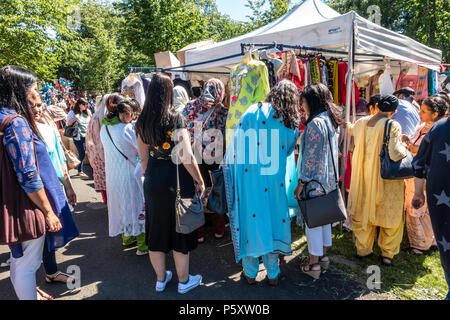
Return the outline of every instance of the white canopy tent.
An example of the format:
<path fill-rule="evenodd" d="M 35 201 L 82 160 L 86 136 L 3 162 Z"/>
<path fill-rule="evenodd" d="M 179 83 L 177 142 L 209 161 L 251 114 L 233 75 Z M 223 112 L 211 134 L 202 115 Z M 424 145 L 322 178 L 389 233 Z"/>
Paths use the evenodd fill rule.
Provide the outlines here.
<path fill-rule="evenodd" d="M 243 58 L 238 55 L 241 51 L 241 43 L 260 44 L 274 43 L 295 46 L 302 46 L 335 50 L 343 52 L 340 56 L 348 58 L 349 68 L 347 79 L 346 121 L 350 121 L 350 108 L 352 97 L 352 79 L 366 77 L 376 74 L 382 68 L 390 64 L 392 76 L 399 77 L 401 66 L 410 66 L 409 74 L 418 74 L 418 64 L 436 71 L 440 71 L 442 52 L 424 45 L 410 38 L 382 27 L 360 16 L 354 11 L 342 15 L 328 6 L 320 0 L 306 0 L 290 12 L 271 23 L 250 33 L 225 41 L 186 52 L 185 59 L 185 67 L 190 70 L 199 71 L 229 72 L 233 66 L 241 62 Z M 344 156 L 347 155 L 347 140 L 344 149 Z M 198 74 L 191 76 L 198 79 Z M 331 56 L 340 57 L 333 53 Z"/>
<path fill-rule="evenodd" d="M 442 51 L 430 48 L 416 41 L 382 27 L 360 16 L 354 11 L 341 15 L 320 0 L 307 0 L 290 12 L 271 23 L 250 33 L 225 41 L 208 46 L 186 52 L 185 65 L 193 65 L 189 70 L 229 71 L 231 67 L 242 61 L 239 57 L 208 63 L 203 63 L 210 61 L 237 54 L 241 51 L 241 43 L 276 43 L 288 45 L 299 45 L 318 48 L 324 48 L 348 52 L 354 35 L 355 43 L 355 53 L 375 54 L 388 58 L 418 64 L 431 64 L 425 66 L 438 72 L 442 57 Z"/>

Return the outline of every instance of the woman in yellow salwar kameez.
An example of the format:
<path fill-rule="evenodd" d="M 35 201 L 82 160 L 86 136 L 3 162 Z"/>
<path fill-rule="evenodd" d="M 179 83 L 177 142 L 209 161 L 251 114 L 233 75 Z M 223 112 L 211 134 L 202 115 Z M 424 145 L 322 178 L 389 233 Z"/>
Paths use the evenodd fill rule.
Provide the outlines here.
<path fill-rule="evenodd" d="M 356 239 L 357 257 L 364 257 L 371 256 L 373 252 L 373 246 L 376 236 L 377 227 L 379 227 L 378 244 L 382 253 L 382 263 L 386 265 L 392 265 L 393 257 L 399 253 L 402 240 L 405 218 L 404 204 L 405 192 L 404 180 L 385 180 L 381 178 L 380 169 L 380 154 L 382 147 L 386 122 L 395 114 L 398 104 L 398 99 L 393 96 L 383 96 L 378 104 L 378 114 L 361 119 L 353 125 L 347 124 L 349 134 L 354 137 L 355 145 L 352 161 L 352 167 L 351 184 L 348 202 L 348 211 L 352 219 L 353 231 Z M 399 161 L 407 155 L 407 149 L 401 138 L 401 127 L 399 123 L 394 121 L 391 128 L 389 147 L 389 156 L 394 161 Z"/>

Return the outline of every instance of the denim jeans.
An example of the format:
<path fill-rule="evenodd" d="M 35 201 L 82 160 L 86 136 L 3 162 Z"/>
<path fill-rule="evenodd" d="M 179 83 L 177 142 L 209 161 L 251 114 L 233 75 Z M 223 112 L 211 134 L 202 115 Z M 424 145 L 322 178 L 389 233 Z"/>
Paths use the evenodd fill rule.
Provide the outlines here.
<path fill-rule="evenodd" d="M 278 254 L 271 253 L 262 256 L 263 262 L 266 269 L 267 273 L 269 279 L 276 279 L 280 272 Z M 253 279 L 256 278 L 259 270 L 259 257 L 244 257 L 242 260 L 244 274 L 248 277 Z"/>
<path fill-rule="evenodd" d="M 77 169 L 78 169 L 79 174 L 81 172 L 83 172 L 83 161 L 85 157 L 86 149 L 86 144 L 85 137 L 81 137 L 81 139 L 79 140 L 73 140 L 77 150 L 79 156 L 78 157 L 78 158 L 81 162 Z"/>

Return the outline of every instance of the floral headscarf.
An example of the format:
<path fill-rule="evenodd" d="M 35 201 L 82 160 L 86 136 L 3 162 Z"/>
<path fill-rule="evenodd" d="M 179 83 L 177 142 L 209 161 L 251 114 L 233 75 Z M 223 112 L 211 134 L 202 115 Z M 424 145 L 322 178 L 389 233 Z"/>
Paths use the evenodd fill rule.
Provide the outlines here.
<path fill-rule="evenodd" d="M 191 140 L 194 141 L 194 129 L 195 123 L 199 123 L 202 127 L 202 133 L 209 129 L 217 129 L 221 131 L 225 130 L 226 119 L 228 115 L 228 108 L 222 104 L 225 97 L 225 87 L 222 81 L 218 79 L 210 79 L 205 84 L 202 93 L 200 97 L 188 103 L 183 111 L 183 114 L 186 119 L 188 131 L 191 133 Z"/>

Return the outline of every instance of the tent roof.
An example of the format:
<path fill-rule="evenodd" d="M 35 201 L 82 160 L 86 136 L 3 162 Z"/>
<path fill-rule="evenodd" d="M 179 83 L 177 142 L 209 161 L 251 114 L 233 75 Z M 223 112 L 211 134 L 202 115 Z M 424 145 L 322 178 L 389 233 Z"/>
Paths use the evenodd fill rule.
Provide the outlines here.
<path fill-rule="evenodd" d="M 205 64 L 204 62 L 241 53 L 241 43 L 276 43 L 288 45 L 299 45 L 311 47 L 332 49 L 342 51 L 348 51 L 349 44 L 352 38 L 352 23 L 355 22 L 355 47 L 357 53 L 375 53 L 389 58 L 416 63 L 426 63 L 437 64 L 441 63 L 442 54 L 440 50 L 430 48 L 411 39 L 375 24 L 360 16 L 354 11 L 341 15 L 320 0 L 306 0 L 287 14 L 267 25 L 244 35 L 205 47 L 186 52 L 186 65 L 196 64 L 200 63 L 200 65 L 189 67 L 190 70 L 228 71 L 232 66 L 240 62 L 243 58 L 237 57 Z M 427 65 L 427 67 L 438 70 L 440 66 L 433 66 Z"/>

